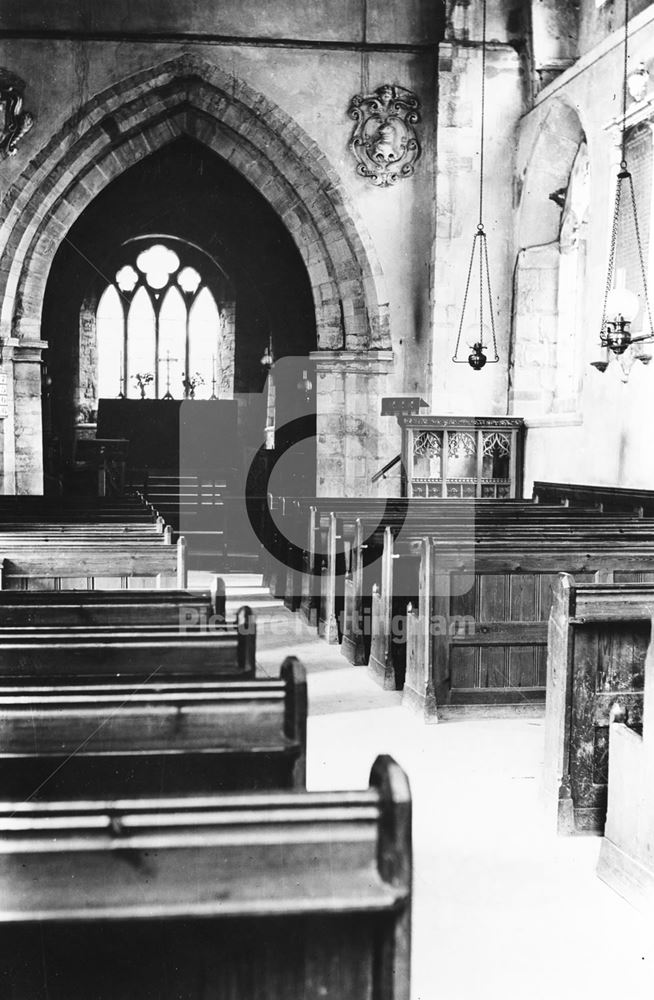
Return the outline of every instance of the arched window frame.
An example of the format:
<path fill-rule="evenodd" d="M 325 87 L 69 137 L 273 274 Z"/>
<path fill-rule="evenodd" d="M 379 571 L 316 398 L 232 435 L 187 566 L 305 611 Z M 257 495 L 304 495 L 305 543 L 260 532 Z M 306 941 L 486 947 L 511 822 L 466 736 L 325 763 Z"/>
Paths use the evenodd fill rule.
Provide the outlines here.
<path fill-rule="evenodd" d="M 153 398 L 166 398 L 166 379 L 161 370 L 160 355 L 160 314 L 169 291 L 174 287 L 180 293 L 186 310 L 183 367 L 186 381 L 183 387 L 183 398 L 194 395 L 188 380 L 194 373 L 189 372 L 190 346 L 190 317 L 193 306 L 205 289 L 213 300 L 218 318 L 218 326 L 216 331 L 214 371 L 204 373 L 214 384 L 214 391 L 221 381 L 221 366 L 218 360 L 220 347 L 222 308 L 228 302 L 232 307 L 235 297 L 230 282 L 215 260 L 198 247 L 178 238 L 156 234 L 131 239 L 122 245 L 109 273 L 114 273 L 114 280 L 103 286 L 98 303 L 109 286 L 115 288 L 122 303 L 122 361 L 121 384 L 117 387 L 117 395 L 137 395 L 129 382 L 129 314 L 131 305 L 140 289 L 144 289 L 152 305 L 155 319 L 154 355 L 149 373 L 153 376 Z M 173 251 L 180 263 L 168 274 L 166 282 L 159 288 L 154 288 L 148 283 L 146 273 L 136 265 L 141 254 L 157 245 Z M 189 266 L 200 275 L 200 281 L 193 291 L 185 290 L 180 283 L 180 276 Z M 132 267 L 137 277 L 132 289 L 120 288 L 118 277 L 124 267 Z"/>

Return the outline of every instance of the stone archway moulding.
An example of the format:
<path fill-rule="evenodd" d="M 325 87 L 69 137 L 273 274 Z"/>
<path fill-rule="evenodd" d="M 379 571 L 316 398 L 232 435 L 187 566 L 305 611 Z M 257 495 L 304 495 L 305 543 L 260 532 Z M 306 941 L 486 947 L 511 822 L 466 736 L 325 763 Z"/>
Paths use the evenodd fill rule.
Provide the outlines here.
<path fill-rule="evenodd" d="M 317 144 L 285 111 L 243 82 L 196 56 L 185 55 L 131 76 L 92 98 L 53 135 L 7 192 L 0 207 L 0 337 L 5 343 L 4 362 L 13 361 L 14 380 L 9 419 L 4 428 L 3 492 L 41 492 L 42 488 L 40 390 L 41 325 L 42 305 L 51 264 L 58 247 L 79 215 L 112 180 L 147 156 L 180 137 L 189 135 L 224 158 L 254 186 L 277 212 L 293 238 L 304 261 L 313 291 L 317 333 L 316 361 L 328 356 L 345 373 L 353 354 L 360 359 L 369 377 L 351 386 L 346 378 L 332 387 L 333 372 L 318 372 L 318 452 L 334 466 L 318 481 L 318 492 L 344 494 L 365 484 L 386 455 L 383 431 L 373 420 L 353 436 L 347 459 L 331 457 L 342 452 L 343 427 L 359 410 L 375 412 L 393 363 L 388 306 L 381 269 L 370 241 L 336 173 Z"/>
<path fill-rule="evenodd" d="M 540 112 L 540 125 L 531 145 L 521 177 L 522 187 L 517 229 L 517 250 L 514 274 L 514 305 L 511 335 L 509 407 L 511 412 L 542 423 L 550 420 L 559 424 L 562 420 L 560 385 L 563 358 L 571 366 L 577 365 L 574 344 L 559 342 L 560 244 L 562 213 L 572 169 L 585 135 L 577 109 L 555 96 Z M 565 410 L 565 420 L 576 423 L 577 416 Z M 570 384 L 576 384 L 575 372 L 570 371 Z M 570 391 L 568 401 L 576 400 L 576 391 Z"/>
<path fill-rule="evenodd" d="M 361 351 L 391 348 L 387 304 L 380 264 L 337 176 L 318 146 L 290 116 L 247 84 L 200 59 L 185 55 L 155 69 L 137 73 L 93 98 L 63 125 L 9 189 L 2 205 L 0 276 L 0 336 L 39 340 L 42 303 L 52 259 L 62 239 L 83 210 L 108 183 L 143 158 L 180 136 L 192 136 L 232 164 L 269 202 L 287 226 L 305 262 L 313 290 L 319 349 Z"/>
<path fill-rule="evenodd" d="M 546 112 L 536 136 L 523 173 L 517 246 L 521 247 L 548 243 L 558 239 L 561 213 L 560 205 L 548 199 L 548 195 L 567 187 L 571 169 L 581 143 L 586 137 L 577 109 L 555 96 Z"/>

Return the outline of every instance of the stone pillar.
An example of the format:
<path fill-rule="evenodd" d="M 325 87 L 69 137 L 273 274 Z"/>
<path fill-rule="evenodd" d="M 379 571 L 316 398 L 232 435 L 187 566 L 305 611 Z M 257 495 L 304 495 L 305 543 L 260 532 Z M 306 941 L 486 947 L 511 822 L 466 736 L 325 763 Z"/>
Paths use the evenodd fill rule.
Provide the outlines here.
<path fill-rule="evenodd" d="M 393 368 L 393 351 L 314 351 L 310 356 L 316 367 L 317 449 L 317 494 L 338 496 L 383 495 L 389 491 L 389 480 L 371 484 L 372 476 L 399 451 L 399 433 L 394 421 L 381 417 L 381 397 L 389 394 L 386 383 Z"/>
<path fill-rule="evenodd" d="M 76 397 L 74 401 L 75 425 L 88 423 L 97 418 L 98 394 L 97 384 L 98 370 L 98 357 L 96 323 L 97 298 L 94 297 L 83 302 L 80 312 L 79 329 L 79 347 L 77 359 Z"/>
<path fill-rule="evenodd" d="M 217 362 L 217 380 L 216 393 L 220 399 L 234 399 L 235 345 L 236 317 L 236 304 L 233 300 L 219 303 L 220 327 L 219 350 Z"/>
<path fill-rule="evenodd" d="M 4 422 L 3 477 L 3 493 L 8 494 L 43 494 L 43 456 L 41 390 L 41 368 L 42 352 L 48 343 L 38 340 L 23 341 L 12 338 L 4 342 L 2 370 L 9 373 L 9 415 Z"/>

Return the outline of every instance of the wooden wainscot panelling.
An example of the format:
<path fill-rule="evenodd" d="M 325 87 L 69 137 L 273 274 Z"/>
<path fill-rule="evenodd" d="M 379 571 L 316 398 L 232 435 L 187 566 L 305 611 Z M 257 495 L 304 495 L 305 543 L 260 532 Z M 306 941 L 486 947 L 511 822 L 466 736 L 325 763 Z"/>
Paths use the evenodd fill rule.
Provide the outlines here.
<path fill-rule="evenodd" d="M 616 714 L 629 720 L 630 726 L 639 727 L 642 719 L 644 664 L 651 629 L 649 617 L 654 610 L 654 585 L 636 584 L 581 584 L 568 574 L 561 574 L 550 616 L 547 682 L 543 799 L 549 819 L 561 833 L 602 833 L 605 824 L 609 759 L 609 724 Z"/>

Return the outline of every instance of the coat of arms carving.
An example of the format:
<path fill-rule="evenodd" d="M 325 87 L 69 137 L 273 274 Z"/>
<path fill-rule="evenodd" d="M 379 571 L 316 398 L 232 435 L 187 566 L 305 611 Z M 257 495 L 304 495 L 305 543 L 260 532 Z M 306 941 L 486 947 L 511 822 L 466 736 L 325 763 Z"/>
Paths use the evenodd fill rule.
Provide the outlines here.
<path fill-rule="evenodd" d="M 350 139 L 350 147 L 357 161 L 356 172 L 378 186 L 391 186 L 399 178 L 412 176 L 421 151 L 415 127 L 420 119 L 418 98 L 412 92 L 401 87 L 386 84 L 380 87 L 372 94 L 352 97 L 348 111 L 356 123 Z"/>
<path fill-rule="evenodd" d="M 14 85 L 0 85 L 0 156 L 5 157 L 16 155 L 19 140 L 33 127 L 34 118 L 31 113 L 23 110 L 23 97 Z"/>

